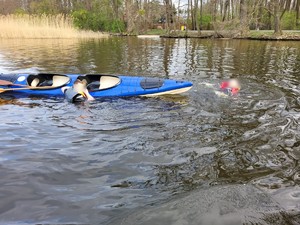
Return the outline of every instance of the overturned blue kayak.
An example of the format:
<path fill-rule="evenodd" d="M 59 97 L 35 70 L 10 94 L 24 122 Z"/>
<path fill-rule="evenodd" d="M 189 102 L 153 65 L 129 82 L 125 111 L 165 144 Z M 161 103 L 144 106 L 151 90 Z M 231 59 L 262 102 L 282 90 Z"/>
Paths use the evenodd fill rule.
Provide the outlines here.
<path fill-rule="evenodd" d="M 73 87 L 75 82 L 78 80 L 84 80 L 86 83 L 86 87 L 90 95 L 95 98 L 104 97 L 116 97 L 139 96 L 154 96 L 168 94 L 179 94 L 187 91 L 192 88 L 192 83 L 188 81 L 181 81 L 157 78 L 153 78 L 129 76 L 117 75 L 95 74 L 88 74 L 84 75 L 78 74 L 44 74 L 0 74 L 0 80 L 9 82 L 11 84 L 0 86 L 1 90 L 1 95 L 6 94 L 12 95 L 17 97 L 36 96 L 64 96 L 68 89 Z"/>

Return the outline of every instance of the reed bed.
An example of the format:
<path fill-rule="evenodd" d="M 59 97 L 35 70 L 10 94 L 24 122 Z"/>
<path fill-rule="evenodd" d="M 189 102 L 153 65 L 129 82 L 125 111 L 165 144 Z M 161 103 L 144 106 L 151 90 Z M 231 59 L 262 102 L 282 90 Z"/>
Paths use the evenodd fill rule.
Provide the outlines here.
<path fill-rule="evenodd" d="M 57 15 L 26 15 L 0 15 L 0 26 L 1 30 L 0 33 L 0 38 L 26 38 L 30 39 L 47 38 L 51 39 L 58 38 L 62 39 L 79 38 L 101 38 L 108 37 L 108 34 L 103 33 L 99 32 L 88 31 L 84 31 L 76 29 L 73 24 L 71 16 Z"/>

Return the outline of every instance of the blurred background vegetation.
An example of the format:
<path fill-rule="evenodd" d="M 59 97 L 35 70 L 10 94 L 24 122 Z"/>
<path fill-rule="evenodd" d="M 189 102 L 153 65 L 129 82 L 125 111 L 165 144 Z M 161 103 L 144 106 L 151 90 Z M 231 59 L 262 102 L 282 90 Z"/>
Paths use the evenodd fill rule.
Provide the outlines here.
<path fill-rule="evenodd" d="M 282 30 L 300 30 L 300 24 L 299 16 L 300 10 L 300 0 L 0 0 L 0 13 L 4 16 L 13 14 L 21 16 L 22 15 L 44 16 L 63 15 L 61 18 L 69 21 L 71 19 L 74 26 L 79 29 L 114 33 L 133 34 L 144 34 L 142 33 L 156 34 L 169 33 L 173 31 L 180 31 L 195 30 L 199 35 L 204 30 L 214 30 L 215 32 L 226 30 L 241 36 L 247 35 L 250 30 L 274 30 L 276 34 L 282 34 Z"/>

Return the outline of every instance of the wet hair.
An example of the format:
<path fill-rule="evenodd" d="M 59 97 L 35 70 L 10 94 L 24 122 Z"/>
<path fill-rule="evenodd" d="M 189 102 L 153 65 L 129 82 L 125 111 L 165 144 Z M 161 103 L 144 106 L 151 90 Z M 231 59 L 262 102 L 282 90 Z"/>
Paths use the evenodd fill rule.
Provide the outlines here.
<path fill-rule="evenodd" d="M 87 84 L 87 85 L 92 82 L 90 80 L 87 76 L 78 76 L 77 79 L 78 80 L 82 81 L 85 80 Z"/>

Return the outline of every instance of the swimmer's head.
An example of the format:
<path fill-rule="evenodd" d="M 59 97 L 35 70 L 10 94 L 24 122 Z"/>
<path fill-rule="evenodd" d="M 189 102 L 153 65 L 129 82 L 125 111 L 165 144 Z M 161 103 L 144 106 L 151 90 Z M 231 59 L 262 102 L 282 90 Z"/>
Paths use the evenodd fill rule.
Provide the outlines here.
<path fill-rule="evenodd" d="M 223 81 L 220 86 L 220 88 L 224 90 L 224 89 L 229 90 L 233 94 L 237 94 L 241 88 L 239 81 L 236 79 L 231 79 L 227 81 Z"/>
<path fill-rule="evenodd" d="M 240 90 L 241 87 L 239 81 L 236 79 L 230 79 L 228 82 L 228 87 L 230 88 L 234 88 Z"/>

